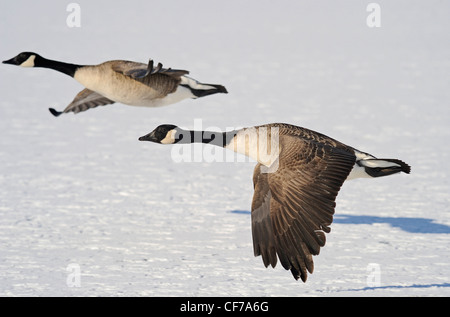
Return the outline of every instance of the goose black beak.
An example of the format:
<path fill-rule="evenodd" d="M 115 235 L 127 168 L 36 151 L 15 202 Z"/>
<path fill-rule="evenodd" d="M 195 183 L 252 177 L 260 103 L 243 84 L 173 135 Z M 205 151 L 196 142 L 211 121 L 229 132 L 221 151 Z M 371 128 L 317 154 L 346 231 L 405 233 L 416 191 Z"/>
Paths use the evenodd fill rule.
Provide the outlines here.
<path fill-rule="evenodd" d="M 139 137 L 139 141 L 149 141 L 158 143 L 158 141 L 155 135 L 155 133 L 153 130 L 152 132 L 146 135 Z"/>
<path fill-rule="evenodd" d="M 1 62 L 4 64 L 11 64 L 15 65 L 16 64 L 14 60 L 14 58 L 7 60 Z"/>

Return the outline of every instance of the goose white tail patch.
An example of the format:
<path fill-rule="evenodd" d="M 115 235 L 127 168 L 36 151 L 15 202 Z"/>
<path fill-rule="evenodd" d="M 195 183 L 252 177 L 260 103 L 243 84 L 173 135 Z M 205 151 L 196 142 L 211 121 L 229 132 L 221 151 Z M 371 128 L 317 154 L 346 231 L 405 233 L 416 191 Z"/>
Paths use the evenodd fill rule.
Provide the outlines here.
<path fill-rule="evenodd" d="M 376 167 L 383 168 L 396 166 L 394 167 L 400 167 L 400 165 L 393 162 L 381 160 L 378 159 L 374 160 L 369 159 L 367 160 L 362 160 L 361 163 L 365 166 L 369 167 L 370 168 L 378 168 Z"/>
<path fill-rule="evenodd" d="M 347 180 L 349 180 L 357 178 L 371 178 L 374 176 L 371 176 L 366 172 L 365 167 L 372 168 L 381 168 L 396 167 L 400 167 L 400 165 L 393 162 L 377 159 L 364 159 L 359 161 L 359 165 L 357 162 L 354 166 L 347 178 Z"/>
<path fill-rule="evenodd" d="M 182 76 L 181 79 L 181 84 L 183 85 L 187 85 L 193 89 L 198 90 L 205 90 L 214 89 L 215 87 L 205 84 L 200 83 L 196 80 L 187 76 Z"/>

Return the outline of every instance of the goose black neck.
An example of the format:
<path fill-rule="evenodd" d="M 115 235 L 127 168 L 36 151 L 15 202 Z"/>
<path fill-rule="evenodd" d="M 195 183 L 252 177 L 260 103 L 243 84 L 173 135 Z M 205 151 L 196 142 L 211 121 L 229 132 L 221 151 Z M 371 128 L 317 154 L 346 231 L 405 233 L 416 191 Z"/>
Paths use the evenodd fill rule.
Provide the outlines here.
<path fill-rule="evenodd" d="M 72 77 L 74 77 L 75 71 L 79 68 L 83 66 L 79 65 L 73 64 L 42 58 L 44 57 L 37 56 L 35 62 L 35 67 L 40 67 L 52 69 L 63 73 Z"/>
<path fill-rule="evenodd" d="M 238 131 L 221 132 L 205 131 L 191 131 L 181 130 L 177 135 L 178 143 L 182 144 L 201 143 L 213 145 L 221 147 L 224 147 L 230 143 Z"/>

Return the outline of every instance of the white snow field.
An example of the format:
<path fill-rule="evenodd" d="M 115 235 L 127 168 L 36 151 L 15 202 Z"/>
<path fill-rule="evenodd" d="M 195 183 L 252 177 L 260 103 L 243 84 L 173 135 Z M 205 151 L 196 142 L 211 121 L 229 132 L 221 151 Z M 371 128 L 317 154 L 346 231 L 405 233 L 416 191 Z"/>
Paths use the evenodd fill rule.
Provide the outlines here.
<path fill-rule="evenodd" d="M 74 79 L 52 70 L 23 68 L 0 64 L 0 296 L 404 296 L 450 296 L 450 26 L 448 1 L 375 1 L 380 7 L 367 11 L 370 1 L 206 0 L 178 1 L 76 1 L 75 9 L 66 10 L 71 1 L 1 1 L 0 3 L 0 60 L 6 60 L 23 51 L 33 51 L 51 59 L 81 64 L 96 64 L 107 60 L 124 59 L 147 62 L 150 57 L 168 67 L 190 70 L 190 75 L 202 82 L 225 85 L 229 92 L 158 108 L 140 108 L 116 104 L 54 118 L 47 108 L 64 109 L 82 88 Z M 172 147 L 137 140 L 164 122 L 190 129 L 201 122 L 203 127 L 222 130 L 282 121 L 316 130 L 378 157 L 399 158 L 412 165 L 412 173 L 376 179 L 357 179 L 345 183 L 337 198 L 336 214 L 325 246 L 315 258 L 315 270 L 303 284 L 278 265 L 275 269 L 263 267 L 262 258 L 253 256 L 250 221 L 253 162 L 210 162 L 200 158 L 197 162 L 174 162 Z M 214 151 L 207 145 L 194 148 L 193 156 Z M 213 152 L 224 157 L 226 152 Z"/>

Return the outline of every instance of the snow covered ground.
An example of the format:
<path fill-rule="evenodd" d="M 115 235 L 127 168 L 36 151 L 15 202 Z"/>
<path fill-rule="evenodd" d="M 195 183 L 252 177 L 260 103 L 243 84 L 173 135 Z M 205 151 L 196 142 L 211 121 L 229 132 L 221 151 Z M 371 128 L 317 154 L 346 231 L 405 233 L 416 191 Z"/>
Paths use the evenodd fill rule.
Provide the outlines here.
<path fill-rule="evenodd" d="M 82 64 L 94 64 L 115 58 L 147 62 L 150 57 L 168 67 L 190 69 L 192 77 L 204 82 L 224 84 L 230 92 L 155 109 L 145 109 L 117 104 L 54 118 L 47 108 L 63 109 L 82 88 L 74 79 L 47 69 L 26 69 L 0 64 L 0 296 L 450 296 L 450 146 L 450 20 L 450 3 L 446 1 L 377 1 L 381 8 L 381 27 L 369 28 L 366 22 L 368 1 L 261 1 L 202 1 L 77 1 L 81 10 L 80 27 L 67 27 L 69 1 L 15 1 L 0 2 L 0 60 L 8 59 L 23 51 L 33 51 L 52 59 Z M 316 130 L 376 156 L 399 158 L 411 164 L 413 173 L 373 180 L 361 179 L 345 183 L 338 197 L 335 220 L 320 255 L 315 258 L 315 271 L 305 284 L 294 280 L 288 270 L 264 268 L 261 258 L 253 256 L 250 223 L 250 206 L 253 193 L 252 176 L 254 162 L 172 162 L 171 147 L 136 141 L 162 122 L 193 128 L 195 119 L 201 120 L 203 127 L 221 129 L 283 121 Z"/>

